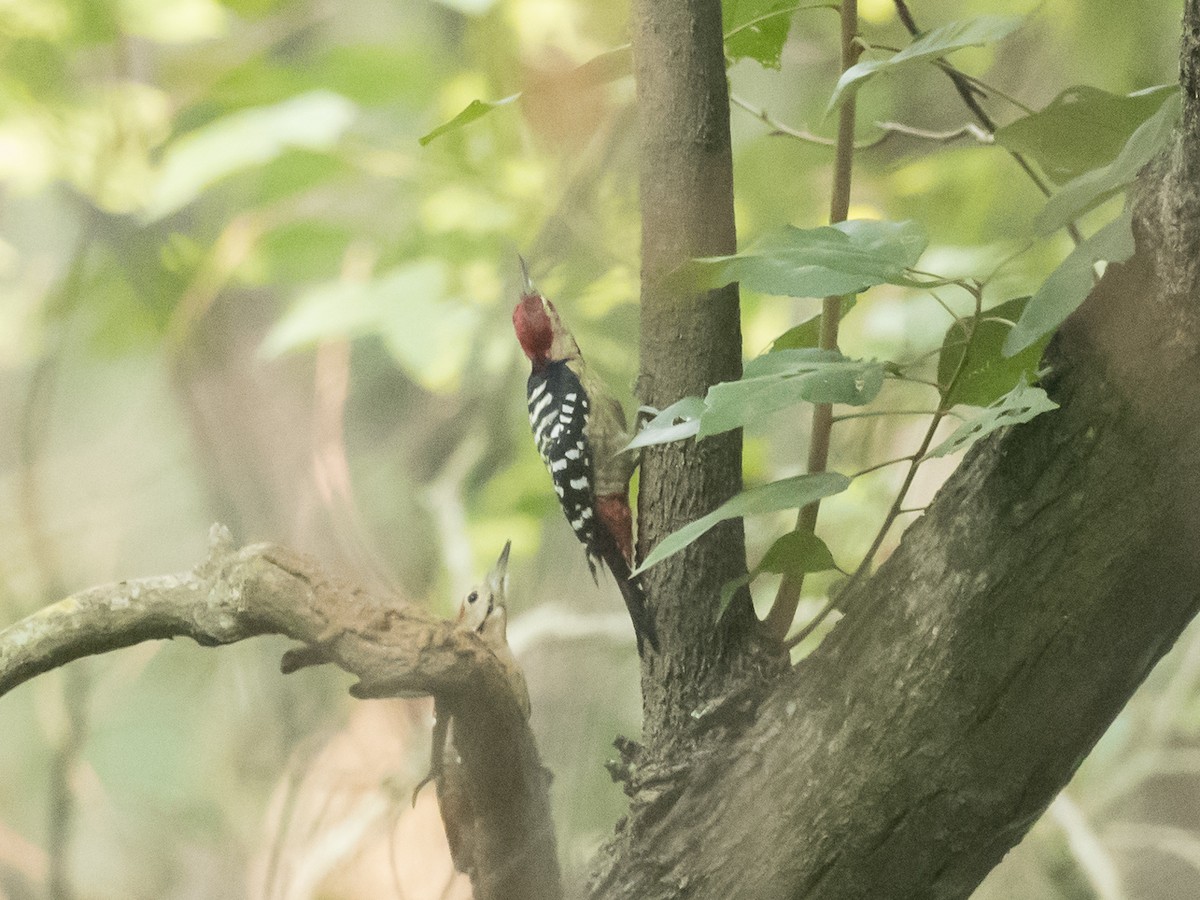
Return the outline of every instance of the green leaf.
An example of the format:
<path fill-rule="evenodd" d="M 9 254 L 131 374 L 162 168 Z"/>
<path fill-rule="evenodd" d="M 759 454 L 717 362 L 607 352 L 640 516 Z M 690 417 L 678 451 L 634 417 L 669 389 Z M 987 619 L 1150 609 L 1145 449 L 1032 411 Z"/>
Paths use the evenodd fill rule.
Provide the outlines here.
<path fill-rule="evenodd" d="M 1011 358 L 1054 330 L 1080 305 L 1093 288 L 1095 275 L 1093 266 L 1097 261 L 1121 262 L 1131 257 L 1134 251 L 1130 211 L 1126 209 L 1117 217 L 1075 248 L 1042 285 L 1029 301 L 1016 324 L 1004 340 L 1003 353 Z"/>
<path fill-rule="evenodd" d="M 1011 151 L 1024 154 L 1034 159 L 1048 176 L 1058 184 L 1105 165 L 1115 159 L 1134 131 L 1161 107 L 1166 100 L 1178 93 L 1178 85 L 1164 85 L 1122 96 L 1084 85 L 1069 87 L 1040 111 L 1016 120 L 998 129 L 995 135 L 996 142 Z"/>
<path fill-rule="evenodd" d="M 452 119 L 436 127 L 418 139 L 420 145 L 425 146 L 434 140 L 448 133 L 462 128 L 483 117 L 493 110 L 512 103 L 522 96 L 519 92 L 496 101 L 473 100 L 460 112 Z"/>
<path fill-rule="evenodd" d="M 936 59 L 956 50 L 972 46 L 977 46 L 1001 40 L 1017 28 L 1021 21 L 1018 17 L 988 15 L 949 23 L 924 34 L 903 49 L 886 60 L 871 60 L 858 63 L 845 71 L 837 83 L 828 105 L 827 112 L 836 108 L 850 92 L 856 90 L 866 81 L 882 71 L 891 71 L 905 65 Z"/>
<path fill-rule="evenodd" d="M 744 491 L 701 518 L 687 525 L 663 539 L 633 573 L 642 572 L 688 546 L 720 522 L 732 518 L 802 507 L 817 500 L 845 491 L 851 480 L 842 474 L 828 472 L 795 476 Z"/>
<path fill-rule="evenodd" d="M 966 360 L 953 388 L 946 398 L 947 405 L 961 404 L 987 406 L 1008 392 L 1023 377 L 1033 382 L 1045 345 L 1049 339 L 1048 334 L 1012 357 L 1005 356 L 1002 349 L 1006 338 L 1028 303 L 1030 297 L 1020 297 L 986 311 L 976 327 L 970 347 L 966 346 L 964 328 L 953 324 L 945 335 L 938 365 L 938 383 L 949 384 L 966 352 Z"/>
<path fill-rule="evenodd" d="M 737 381 L 717 383 L 710 388 L 705 399 L 705 409 L 699 424 L 698 439 L 740 427 L 801 402 L 861 405 L 871 402 L 880 391 L 884 378 L 884 368 L 879 362 L 848 359 L 836 351 L 797 349 L 764 354 L 747 364 L 743 378 Z"/>
<path fill-rule="evenodd" d="M 695 435 L 699 429 L 701 416 L 705 408 L 704 399 L 697 397 L 685 397 L 660 412 L 643 426 L 623 450 L 629 450 L 649 446 L 663 444 L 686 439 Z"/>
<path fill-rule="evenodd" d="M 821 315 L 817 315 L 790 329 L 775 339 L 769 352 L 777 352 L 782 350 L 793 349 L 816 348 L 819 344 L 821 325 Z M 839 322 L 856 306 L 856 298 L 852 295 L 842 296 L 839 317 Z"/>
<path fill-rule="evenodd" d="M 154 189 L 144 211 L 146 220 L 153 221 L 175 212 L 195 199 L 208 186 L 238 171 L 265 165 L 292 149 L 328 151 L 335 145 L 357 115 L 357 107 L 343 96 L 326 91 L 316 91 L 294 97 L 274 105 L 243 110 L 216 120 L 181 137 L 169 146 L 163 159 Z"/>
<path fill-rule="evenodd" d="M 916 263 L 928 242 L 922 227 L 914 221 L 892 222 L 873 220 L 854 220 L 806 230 L 787 226 L 764 235 L 747 250 L 737 255 L 696 259 L 684 264 L 670 278 L 685 289 L 700 291 L 713 290 L 738 280 L 746 287 L 768 294 L 798 297 L 822 297 L 856 293 L 878 284 L 903 282 L 903 272 Z"/>
<path fill-rule="evenodd" d="M 794 531 L 782 536 L 773 543 L 757 567 L 745 575 L 727 582 L 722 587 L 715 619 L 719 620 L 738 590 L 764 572 L 783 574 L 793 578 L 806 574 L 829 570 L 838 568 L 827 546 L 821 539 L 810 533 Z"/>
<path fill-rule="evenodd" d="M 780 56 L 789 32 L 793 14 L 804 9 L 836 8 L 836 4 L 820 3 L 798 6 L 790 0 L 726 0 L 722 5 L 726 55 L 732 60 L 751 58 L 767 68 L 780 68 Z"/>
<path fill-rule="evenodd" d="M 1029 386 L 1022 380 L 1015 388 L 975 418 L 963 423 L 944 441 L 926 454 L 925 459 L 943 456 L 965 449 L 986 435 L 1000 428 L 1026 422 L 1043 413 L 1058 408 L 1058 404 L 1049 399 L 1041 388 Z"/>
<path fill-rule="evenodd" d="M 1180 100 L 1177 92 L 1163 102 L 1158 111 L 1136 129 L 1111 163 L 1083 174 L 1069 182 L 1051 197 L 1034 221 L 1034 227 L 1039 233 L 1048 234 L 1072 221 L 1122 190 L 1132 182 L 1143 167 L 1166 146 L 1180 114 Z"/>
<path fill-rule="evenodd" d="M 769 572 L 795 577 L 805 574 L 836 569 L 837 566 L 827 545 L 818 537 L 808 532 L 792 531 L 777 539 L 767 551 L 754 573 Z"/>

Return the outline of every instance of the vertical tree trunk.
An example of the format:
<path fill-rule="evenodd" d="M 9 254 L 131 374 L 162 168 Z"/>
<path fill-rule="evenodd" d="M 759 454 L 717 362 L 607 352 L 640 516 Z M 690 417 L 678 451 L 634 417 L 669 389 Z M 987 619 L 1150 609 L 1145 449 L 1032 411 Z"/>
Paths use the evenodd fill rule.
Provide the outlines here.
<path fill-rule="evenodd" d="M 635 0 L 632 11 L 632 38 L 639 114 L 642 227 L 641 402 L 660 409 L 688 395 L 703 395 L 711 384 L 741 377 L 739 298 L 736 285 L 697 296 L 665 285 L 662 279 L 688 258 L 736 252 L 728 103 L 720 0 Z M 740 520 L 723 523 L 685 551 L 649 571 L 642 579 L 656 614 L 662 645 L 662 655 L 646 654 L 643 675 L 646 738 L 651 745 L 669 745 L 685 730 L 692 709 L 724 687 L 757 626 L 747 593 L 742 592 L 721 629 L 716 626 L 719 591 L 726 582 L 745 573 L 743 529 Z M 706 513 L 741 489 L 741 431 L 705 439 L 649 449 L 643 459 L 639 498 L 638 554 L 643 555 L 665 536 Z"/>

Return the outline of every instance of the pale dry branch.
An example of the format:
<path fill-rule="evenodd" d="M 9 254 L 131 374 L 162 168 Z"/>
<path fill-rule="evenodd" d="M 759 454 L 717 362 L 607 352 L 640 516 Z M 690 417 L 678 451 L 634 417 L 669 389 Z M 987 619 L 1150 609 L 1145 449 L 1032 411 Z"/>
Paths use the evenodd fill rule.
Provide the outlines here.
<path fill-rule="evenodd" d="M 439 786 L 442 813 L 456 865 L 471 876 L 476 898 L 559 898 L 561 890 L 548 797 L 549 774 L 542 767 L 531 732 L 498 660 L 478 636 L 397 598 L 381 598 L 325 575 L 314 561 L 276 545 L 261 544 L 235 549 L 226 528 L 213 526 L 208 558 L 190 572 L 138 579 L 92 588 L 65 598 L 0 631 L 0 695 L 45 672 L 82 657 L 112 651 L 148 640 L 188 637 L 205 646 L 218 646 L 265 634 L 282 634 L 303 644 L 283 654 L 283 672 L 331 662 L 359 678 L 350 692 L 359 699 L 432 694 L 454 715 L 454 750 Z"/>

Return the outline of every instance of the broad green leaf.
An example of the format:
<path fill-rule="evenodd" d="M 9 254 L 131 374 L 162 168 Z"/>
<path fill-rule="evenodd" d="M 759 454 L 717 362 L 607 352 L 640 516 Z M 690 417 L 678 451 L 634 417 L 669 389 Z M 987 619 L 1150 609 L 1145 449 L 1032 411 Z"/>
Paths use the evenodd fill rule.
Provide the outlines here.
<path fill-rule="evenodd" d="M 1081 84 L 1065 90 L 1041 111 L 1020 118 L 1000 128 L 995 135 L 996 142 L 1008 149 L 1032 157 L 1055 183 L 1062 183 L 1105 165 L 1115 159 L 1134 131 L 1161 107 L 1168 98 L 1178 93 L 1178 85 L 1164 85 L 1122 96 Z"/>
<path fill-rule="evenodd" d="M 782 574 L 795 578 L 805 574 L 830 570 L 838 568 L 827 546 L 821 539 L 810 533 L 794 531 L 782 536 L 772 544 L 757 567 L 747 574 L 726 583 L 721 590 L 716 619 L 720 618 L 738 590 L 764 572 Z"/>
<path fill-rule="evenodd" d="M 699 423 L 698 439 L 740 427 L 801 402 L 863 405 L 873 400 L 881 388 L 884 378 L 884 368 L 879 362 L 847 359 L 837 351 L 800 349 L 766 353 L 747 364 L 743 378 L 737 381 L 718 383 L 710 388 L 705 399 L 706 407 Z"/>
<path fill-rule="evenodd" d="M 1133 181 L 1142 168 L 1166 146 L 1180 114 L 1180 100 L 1177 92 L 1163 102 L 1157 112 L 1139 126 L 1128 139 L 1115 159 L 1109 164 L 1087 172 L 1072 180 L 1050 198 L 1035 220 L 1034 226 L 1041 234 L 1048 234 L 1072 221 L 1125 188 Z"/>
<path fill-rule="evenodd" d="M 891 222 L 872 220 L 853 220 L 807 230 L 787 226 L 764 235 L 747 250 L 737 255 L 696 259 L 684 264 L 672 276 L 672 280 L 689 290 L 702 291 L 716 289 L 735 281 L 763 293 L 796 297 L 822 297 L 856 293 L 878 284 L 903 281 L 903 272 L 916 263 L 927 244 L 927 237 L 919 224 L 913 221 Z"/>
<path fill-rule="evenodd" d="M 944 385 L 951 381 L 966 351 L 966 360 L 953 388 L 946 398 L 947 405 L 960 404 L 987 406 L 1008 392 L 1022 377 L 1031 382 L 1038 368 L 1042 352 L 1049 339 L 1048 334 L 1013 357 L 1005 356 L 1002 347 L 1015 322 L 1019 319 L 1030 298 L 1022 297 L 1007 302 L 985 312 L 976 327 L 969 349 L 966 345 L 964 328 L 968 323 L 951 325 L 945 336 L 938 364 L 938 382 Z"/>
<path fill-rule="evenodd" d="M 963 450 L 988 434 L 1000 428 L 1026 422 L 1043 413 L 1058 408 L 1058 404 L 1049 399 L 1041 388 L 1028 386 L 1023 380 L 1015 388 L 991 406 L 981 411 L 980 415 L 962 424 L 944 441 L 926 454 L 926 458 L 940 457 Z"/>
<path fill-rule="evenodd" d="M 794 577 L 805 574 L 836 569 L 836 564 L 827 545 L 818 537 L 808 532 L 794 531 L 786 534 L 776 540 L 768 550 L 755 571 L 777 573 Z"/>
<path fill-rule="evenodd" d="M 1121 262 L 1131 257 L 1134 251 L 1130 211 L 1126 209 L 1117 217 L 1075 248 L 1042 285 L 1026 305 L 1016 325 L 1005 338 L 1002 350 L 1006 356 L 1014 356 L 1057 328 L 1082 302 L 1092 290 L 1095 277 L 1093 265 L 1098 261 Z"/>
<path fill-rule="evenodd" d="M 828 111 L 835 109 L 850 91 L 857 90 L 865 81 L 883 71 L 890 71 L 905 65 L 933 60 L 959 49 L 996 42 L 1004 38 L 1017 28 L 1021 21 L 1018 17 L 988 15 L 949 23 L 926 33 L 886 60 L 871 60 L 858 63 L 845 71 L 837 83 L 828 105 Z"/>
<path fill-rule="evenodd" d="M 508 105 L 520 98 L 520 92 L 496 101 L 473 100 L 460 112 L 450 120 L 436 127 L 418 139 L 420 145 L 425 146 L 434 140 L 446 134 L 464 127 L 481 118 L 493 110 Z"/>
<path fill-rule="evenodd" d="M 798 5 L 792 0 L 726 0 L 722 4 L 726 54 L 732 60 L 751 58 L 767 68 L 779 69 L 781 53 L 789 32 L 793 14 L 804 9 L 837 8 L 835 3 L 814 3 Z"/>
<path fill-rule="evenodd" d="M 688 546 L 720 522 L 739 517 L 803 507 L 814 501 L 845 491 L 851 480 L 842 474 L 826 472 L 792 477 L 743 491 L 708 514 L 687 525 L 663 539 L 633 573 L 642 572 Z"/>
<path fill-rule="evenodd" d="M 654 445 L 663 444 L 686 439 L 695 435 L 699 429 L 701 416 L 705 408 L 704 399 L 697 397 L 686 397 L 663 410 L 643 426 L 624 449 L 628 450 Z"/>
<path fill-rule="evenodd" d="M 775 352 L 790 349 L 816 348 L 819 344 L 821 325 L 821 315 L 817 315 L 783 333 L 772 344 L 770 352 Z M 843 319 L 856 305 L 856 298 L 852 295 L 842 296 L 839 316 L 839 320 Z"/>
<path fill-rule="evenodd" d="M 163 159 L 153 191 L 144 211 L 144 218 L 153 221 L 175 212 L 195 199 L 210 185 L 238 171 L 266 164 L 292 149 L 327 151 L 333 147 L 358 114 L 355 105 L 340 95 L 325 91 L 316 91 L 295 97 L 274 105 L 243 110 L 219 119 L 184 135 L 169 146 Z"/>

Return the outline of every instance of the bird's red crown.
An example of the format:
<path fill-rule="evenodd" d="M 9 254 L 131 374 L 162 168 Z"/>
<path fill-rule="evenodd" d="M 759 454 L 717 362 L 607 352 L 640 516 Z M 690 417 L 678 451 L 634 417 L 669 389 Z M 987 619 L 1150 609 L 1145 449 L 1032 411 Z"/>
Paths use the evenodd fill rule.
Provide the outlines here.
<path fill-rule="evenodd" d="M 513 310 L 512 318 L 515 332 L 522 349 L 535 369 L 545 366 L 549 359 L 554 336 L 553 324 L 547 310 L 551 303 L 536 292 L 523 292 L 520 300 Z"/>

